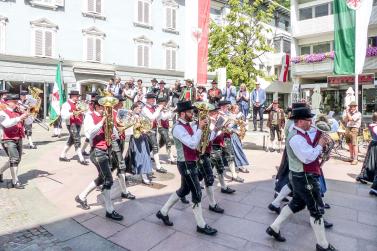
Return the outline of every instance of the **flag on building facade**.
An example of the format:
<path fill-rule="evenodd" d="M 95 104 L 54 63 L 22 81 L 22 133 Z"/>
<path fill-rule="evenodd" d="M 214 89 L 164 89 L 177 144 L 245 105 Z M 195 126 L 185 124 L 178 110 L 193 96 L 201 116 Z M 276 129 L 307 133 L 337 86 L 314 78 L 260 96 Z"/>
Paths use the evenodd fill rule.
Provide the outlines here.
<path fill-rule="evenodd" d="M 279 80 L 281 82 L 287 82 L 288 80 L 289 69 L 290 63 L 290 55 L 285 53 L 282 58 L 282 66 L 278 81 Z"/>
<path fill-rule="evenodd" d="M 334 0 L 334 44 L 335 48 L 334 67 L 334 74 L 361 74 L 363 69 L 365 59 L 368 34 L 368 27 L 373 5 L 373 0 Z"/>
<path fill-rule="evenodd" d="M 65 101 L 65 97 L 63 88 L 63 84 L 61 68 L 61 64 L 59 63 L 56 70 L 56 75 L 52 93 L 52 96 L 50 106 L 50 111 L 49 115 L 50 123 L 53 123 L 59 118 L 60 114 L 60 110 L 62 105 Z"/>

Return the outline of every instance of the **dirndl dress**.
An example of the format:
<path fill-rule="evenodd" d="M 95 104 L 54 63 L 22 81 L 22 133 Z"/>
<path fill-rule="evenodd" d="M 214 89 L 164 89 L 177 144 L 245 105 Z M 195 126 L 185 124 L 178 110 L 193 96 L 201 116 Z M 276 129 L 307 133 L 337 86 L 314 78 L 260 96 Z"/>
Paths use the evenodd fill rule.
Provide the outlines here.
<path fill-rule="evenodd" d="M 235 164 L 236 167 L 241 168 L 249 165 L 249 163 L 245 154 L 242 148 L 242 145 L 240 140 L 237 134 L 236 133 L 232 133 L 231 136 L 231 146 L 233 149 Z"/>
<path fill-rule="evenodd" d="M 131 169 L 131 173 L 136 174 L 147 174 L 152 172 L 152 163 L 150 155 L 150 146 L 148 142 L 147 135 L 143 134 L 138 138 L 136 138 L 132 135 L 130 139 L 129 146 L 128 150 L 126 154 L 125 160 L 128 167 L 132 167 Z"/>
<path fill-rule="evenodd" d="M 377 174 L 377 141 L 372 140 L 369 145 L 368 148 L 364 162 L 360 173 L 356 179 L 358 181 L 363 182 L 367 181 L 368 182 L 373 182 L 375 177 Z"/>

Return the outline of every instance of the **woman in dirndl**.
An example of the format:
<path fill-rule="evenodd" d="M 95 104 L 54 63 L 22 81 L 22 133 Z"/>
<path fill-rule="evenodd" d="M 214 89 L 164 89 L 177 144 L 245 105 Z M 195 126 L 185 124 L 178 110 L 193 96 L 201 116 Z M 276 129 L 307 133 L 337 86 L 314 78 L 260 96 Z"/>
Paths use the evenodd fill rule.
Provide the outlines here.
<path fill-rule="evenodd" d="M 141 133 L 139 137 L 135 137 L 135 133 L 133 133 L 130 138 L 128 151 L 127 152 L 125 158 L 126 165 L 131 169 L 130 172 L 134 174 L 140 175 L 143 183 L 147 185 L 151 185 L 151 180 L 147 177 L 152 174 L 152 163 L 150 155 L 151 150 L 150 146 L 148 142 L 147 136 L 145 133 Z M 138 102 L 132 106 L 133 116 L 135 116 L 135 119 L 138 119 L 140 115 L 142 107 L 142 103 Z"/>
<path fill-rule="evenodd" d="M 245 173 L 249 173 L 249 171 L 247 168 L 249 165 L 246 155 L 243 150 L 241 141 L 239 136 L 240 132 L 240 126 L 235 123 L 234 122 L 231 137 L 231 141 L 234 154 L 235 158 L 235 165 L 239 170 L 241 172 Z M 234 120 L 240 120 L 244 121 L 244 116 L 242 112 L 240 112 L 239 107 L 238 105 L 234 104 L 233 106 L 232 104 L 230 111 L 231 111 L 231 115 Z"/>
<path fill-rule="evenodd" d="M 372 116 L 372 123 L 370 123 L 368 127 L 371 134 L 372 139 L 368 147 L 368 148 L 364 162 L 362 167 L 361 172 L 356 179 L 358 181 L 365 184 L 368 182 L 373 182 L 371 189 L 369 193 L 372 195 L 377 196 L 377 112 L 374 112 Z"/>

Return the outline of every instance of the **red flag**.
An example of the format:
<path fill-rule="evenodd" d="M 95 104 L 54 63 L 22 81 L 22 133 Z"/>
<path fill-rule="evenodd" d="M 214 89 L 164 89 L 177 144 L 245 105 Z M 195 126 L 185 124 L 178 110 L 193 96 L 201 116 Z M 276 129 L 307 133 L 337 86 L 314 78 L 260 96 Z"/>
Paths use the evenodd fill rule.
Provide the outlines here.
<path fill-rule="evenodd" d="M 197 82 L 200 86 L 206 84 L 207 80 L 207 74 L 208 52 L 208 35 L 209 31 L 210 13 L 210 0 L 198 0 L 198 26 L 201 31 L 201 38 L 198 44 L 197 75 Z"/>
<path fill-rule="evenodd" d="M 281 71 L 279 77 L 279 81 L 283 82 L 287 82 L 288 80 L 288 74 L 290 62 L 290 55 L 288 54 L 284 54 L 282 58 L 282 66 Z"/>

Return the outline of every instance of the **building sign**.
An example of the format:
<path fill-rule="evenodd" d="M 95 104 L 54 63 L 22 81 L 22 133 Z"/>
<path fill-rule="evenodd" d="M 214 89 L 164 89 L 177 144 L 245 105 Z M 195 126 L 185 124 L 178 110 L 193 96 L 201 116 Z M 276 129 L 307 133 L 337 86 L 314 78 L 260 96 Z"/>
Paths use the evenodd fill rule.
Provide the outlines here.
<path fill-rule="evenodd" d="M 349 85 L 354 84 L 355 80 L 355 76 L 328 76 L 327 81 L 329 85 Z M 359 82 L 359 84 L 373 84 L 374 82 L 374 74 L 363 74 L 358 76 Z"/>

